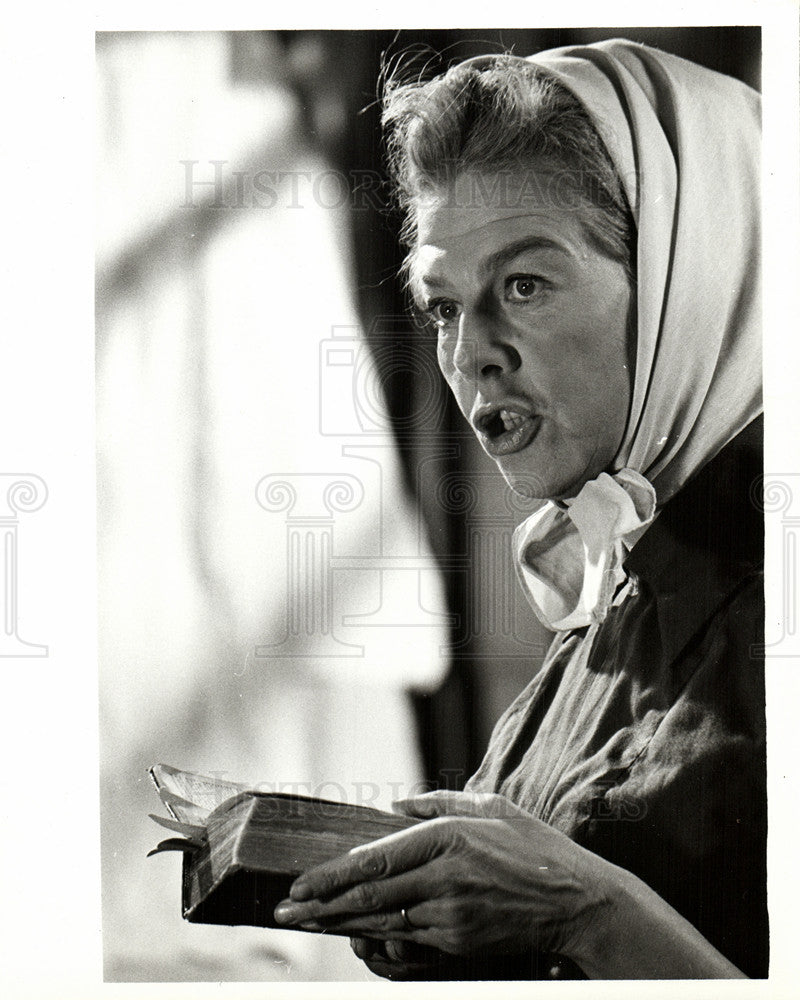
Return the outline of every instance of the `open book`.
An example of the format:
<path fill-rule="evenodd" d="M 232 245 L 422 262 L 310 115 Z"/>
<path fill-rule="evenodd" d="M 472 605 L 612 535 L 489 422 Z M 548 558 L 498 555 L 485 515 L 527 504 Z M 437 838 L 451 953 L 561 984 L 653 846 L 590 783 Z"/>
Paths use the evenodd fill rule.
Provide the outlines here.
<path fill-rule="evenodd" d="M 297 795 L 252 791 L 244 785 L 195 774 L 159 764 L 149 770 L 169 818 L 150 815 L 157 822 L 179 836 L 162 841 L 150 854 L 171 850 L 183 851 L 182 909 L 184 918 L 191 922 L 279 927 L 272 917 L 276 904 L 288 896 L 290 885 L 300 873 L 360 845 L 414 825 L 418 820 L 370 808 Z"/>

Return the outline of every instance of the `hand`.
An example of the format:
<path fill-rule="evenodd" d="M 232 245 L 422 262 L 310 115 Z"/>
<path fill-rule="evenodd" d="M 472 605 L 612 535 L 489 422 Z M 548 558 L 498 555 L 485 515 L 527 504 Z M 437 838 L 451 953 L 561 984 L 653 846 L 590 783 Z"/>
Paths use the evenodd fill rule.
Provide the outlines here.
<path fill-rule="evenodd" d="M 457 964 L 459 960 L 445 954 L 437 949 L 417 944 L 411 941 L 384 941 L 362 937 L 353 937 L 351 941 L 351 947 L 358 958 L 362 960 L 374 974 L 395 981 L 453 979 L 461 979 L 465 978 L 458 970 Z"/>
<path fill-rule="evenodd" d="M 499 953 L 554 952 L 569 956 L 604 906 L 613 867 L 501 796 L 440 792 L 403 800 L 396 807 L 428 821 L 358 848 L 301 875 L 292 886 L 289 899 L 277 905 L 276 920 L 319 930 L 333 928 L 357 936 L 388 941 L 409 941 L 455 955 L 492 950 Z M 404 907 L 410 928 L 401 916 Z"/>

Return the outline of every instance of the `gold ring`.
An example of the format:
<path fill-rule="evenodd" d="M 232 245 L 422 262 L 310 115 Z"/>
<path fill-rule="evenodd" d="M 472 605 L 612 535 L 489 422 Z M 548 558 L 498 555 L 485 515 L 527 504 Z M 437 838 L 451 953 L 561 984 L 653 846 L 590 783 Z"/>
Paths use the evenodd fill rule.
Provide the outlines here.
<path fill-rule="evenodd" d="M 416 929 L 414 924 L 410 920 L 406 908 L 401 908 L 400 913 L 403 923 L 404 929 L 408 931 L 412 931 Z"/>

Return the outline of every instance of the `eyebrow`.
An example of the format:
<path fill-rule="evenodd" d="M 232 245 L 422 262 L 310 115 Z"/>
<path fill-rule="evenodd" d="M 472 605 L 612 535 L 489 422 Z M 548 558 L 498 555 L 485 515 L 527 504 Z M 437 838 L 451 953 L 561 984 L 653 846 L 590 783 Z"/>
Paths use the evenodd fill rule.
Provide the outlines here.
<path fill-rule="evenodd" d="M 567 256 L 569 252 L 560 242 L 544 237 L 527 237 L 516 241 L 501 248 L 491 254 L 481 263 L 480 268 L 481 273 L 485 274 L 495 270 L 499 267 L 525 252 L 543 250 L 555 251 Z"/>
<path fill-rule="evenodd" d="M 569 252 L 560 242 L 544 237 L 524 237 L 498 249 L 482 261 L 479 266 L 479 272 L 483 275 L 490 273 L 525 252 L 545 250 L 554 251 L 569 257 Z M 425 285 L 434 289 L 446 288 L 447 282 L 434 275 L 420 275 L 412 281 L 414 286 Z"/>

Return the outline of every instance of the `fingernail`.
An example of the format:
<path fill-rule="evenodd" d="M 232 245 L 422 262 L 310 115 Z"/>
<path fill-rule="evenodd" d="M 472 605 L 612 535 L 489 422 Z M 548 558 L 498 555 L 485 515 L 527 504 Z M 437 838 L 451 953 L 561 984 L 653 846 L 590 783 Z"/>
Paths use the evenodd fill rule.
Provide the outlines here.
<path fill-rule="evenodd" d="M 291 905 L 286 903 L 280 903 L 274 911 L 274 916 L 277 922 L 282 923 L 288 923 L 293 921 L 297 915 L 297 909 Z"/>
<path fill-rule="evenodd" d="M 304 883 L 300 882 L 301 883 L 294 883 L 290 890 L 290 898 L 295 901 L 305 901 L 312 897 L 312 890 Z"/>

